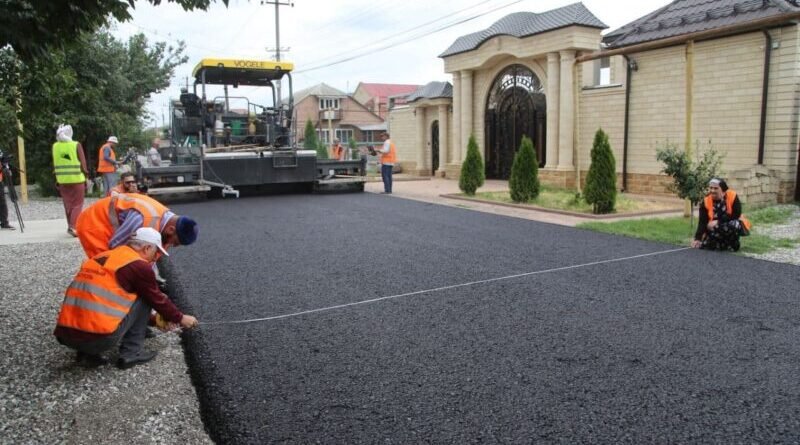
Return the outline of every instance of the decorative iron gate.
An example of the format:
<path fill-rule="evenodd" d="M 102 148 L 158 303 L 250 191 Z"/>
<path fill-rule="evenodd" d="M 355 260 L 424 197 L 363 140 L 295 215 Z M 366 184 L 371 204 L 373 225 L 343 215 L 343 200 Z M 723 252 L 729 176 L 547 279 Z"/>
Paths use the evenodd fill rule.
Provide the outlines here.
<path fill-rule="evenodd" d="M 436 172 L 439 168 L 439 124 L 438 119 L 432 123 L 431 130 L 431 164 L 432 168 L 431 175 L 435 177 Z"/>
<path fill-rule="evenodd" d="M 515 153 L 519 148 L 523 135 L 532 138 L 540 166 L 545 165 L 546 141 L 546 100 L 540 80 L 530 69 L 521 65 L 511 65 L 501 72 L 494 81 L 487 103 L 485 118 L 486 134 L 486 177 L 494 179 L 509 179 Z"/>

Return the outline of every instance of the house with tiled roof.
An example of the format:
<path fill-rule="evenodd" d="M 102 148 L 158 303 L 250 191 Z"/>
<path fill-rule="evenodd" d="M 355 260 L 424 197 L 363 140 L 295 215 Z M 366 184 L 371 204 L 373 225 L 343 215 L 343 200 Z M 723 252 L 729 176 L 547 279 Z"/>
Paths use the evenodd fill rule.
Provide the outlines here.
<path fill-rule="evenodd" d="M 346 143 L 352 138 L 358 142 L 367 141 L 377 141 L 379 132 L 385 130 L 384 120 L 347 94 L 324 83 L 321 83 L 299 91 L 294 94 L 294 109 L 298 140 L 301 144 L 306 123 L 309 119 L 316 129 L 319 139 L 326 143 L 331 143 L 334 138 Z"/>
<path fill-rule="evenodd" d="M 590 11 L 580 2 L 542 13 L 520 12 L 508 15 L 487 28 L 459 37 L 441 53 L 445 72 L 452 77 L 451 98 L 439 97 L 434 104 L 422 94 L 391 113 L 388 122 L 404 171 L 458 178 L 470 135 L 474 135 L 484 158 L 488 178 L 507 178 L 522 136 L 533 139 L 540 165 L 539 177 L 545 183 L 574 189 L 583 183 L 590 164 L 590 151 L 596 129 L 606 130 L 617 162 L 618 185 L 623 191 L 666 195 L 669 181 L 655 155 L 659 147 L 675 146 L 699 155 L 713 148 L 723 155 L 724 176 L 747 204 L 781 202 L 798 199 L 798 144 L 800 133 L 800 45 L 800 4 L 794 0 L 676 0 L 603 36 L 602 10 Z"/>
<path fill-rule="evenodd" d="M 373 83 L 360 82 L 353 93 L 353 98 L 362 104 L 368 109 L 383 119 L 387 117 L 389 108 L 393 105 L 400 105 L 404 103 L 403 97 L 411 93 L 420 87 L 420 85 Z M 396 100 L 390 102 L 391 97 L 396 97 Z"/>

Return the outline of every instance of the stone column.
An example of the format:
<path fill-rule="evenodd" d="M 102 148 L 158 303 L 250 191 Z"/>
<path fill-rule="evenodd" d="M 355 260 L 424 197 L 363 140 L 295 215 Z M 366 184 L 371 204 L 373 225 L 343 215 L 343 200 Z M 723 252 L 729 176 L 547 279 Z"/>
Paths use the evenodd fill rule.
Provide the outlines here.
<path fill-rule="evenodd" d="M 438 149 L 439 147 L 439 167 L 436 173 L 437 176 L 444 176 L 446 163 L 450 162 L 448 154 L 449 153 L 448 146 L 449 141 L 448 138 L 449 125 L 448 105 L 439 105 L 438 110 L 439 134 Z"/>
<path fill-rule="evenodd" d="M 554 168 L 558 165 L 559 129 L 560 73 L 560 55 L 555 52 L 547 54 L 547 87 L 546 94 L 547 132 L 546 145 L 546 163 L 545 168 Z"/>
<path fill-rule="evenodd" d="M 559 144 L 558 167 L 561 169 L 570 170 L 574 168 L 573 161 L 573 142 L 574 138 L 573 117 L 574 105 L 573 100 L 574 96 L 573 91 L 574 86 L 573 69 L 575 57 L 575 51 L 569 50 L 565 51 L 560 51 L 560 61 L 561 65 L 560 70 L 560 97 L 559 120 Z"/>
<path fill-rule="evenodd" d="M 461 109 L 461 102 L 460 97 L 461 91 L 460 72 L 453 72 L 453 111 L 452 115 L 453 135 L 453 145 L 451 153 L 450 162 L 456 164 L 460 163 L 461 137 L 460 129 Z"/>
<path fill-rule="evenodd" d="M 417 174 L 421 176 L 431 176 L 426 166 L 426 161 L 427 147 L 426 142 L 427 138 L 426 117 L 426 108 L 422 106 L 418 106 L 414 110 L 416 117 L 417 146 L 416 167 Z"/>
<path fill-rule="evenodd" d="M 459 154 L 459 162 L 464 161 L 466 154 L 466 146 L 473 131 L 473 72 L 470 70 L 463 70 L 461 73 L 461 105 L 461 126 L 460 130 L 461 134 L 461 145 L 458 150 Z"/>

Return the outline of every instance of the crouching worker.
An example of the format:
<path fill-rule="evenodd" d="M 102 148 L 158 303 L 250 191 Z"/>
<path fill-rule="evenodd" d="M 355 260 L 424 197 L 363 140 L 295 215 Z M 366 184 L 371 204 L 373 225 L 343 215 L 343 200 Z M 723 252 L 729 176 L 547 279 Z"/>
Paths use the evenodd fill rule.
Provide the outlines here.
<path fill-rule="evenodd" d="M 177 324 L 184 328 L 195 328 L 198 323 L 197 318 L 182 313 L 158 288 L 152 266 L 159 255 L 168 255 L 161 242 L 161 234 L 152 228 L 139 228 L 126 244 L 105 252 L 85 261 L 65 293 L 54 334 L 60 343 L 77 351 L 77 362 L 84 367 L 100 366 L 108 362 L 101 354 L 120 343 L 117 366 L 123 370 L 152 360 L 156 355 L 156 351 L 144 351 L 143 345 L 152 308 L 168 322 Z"/>
<path fill-rule="evenodd" d="M 740 236 L 749 235 L 750 223 L 742 214 L 742 206 L 734 190 L 729 189 L 725 181 L 718 179 L 712 179 L 709 183 L 709 193 L 699 205 L 698 226 L 691 247 L 712 250 L 723 250 L 738 251 L 740 247 Z"/>

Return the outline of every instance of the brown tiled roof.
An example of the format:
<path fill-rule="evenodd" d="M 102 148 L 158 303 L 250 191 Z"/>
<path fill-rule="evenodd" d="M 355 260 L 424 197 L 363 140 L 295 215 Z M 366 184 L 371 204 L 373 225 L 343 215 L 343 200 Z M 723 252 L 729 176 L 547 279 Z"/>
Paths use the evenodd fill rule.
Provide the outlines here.
<path fill-rule="evenodd" d="M 677 0 L 641 18 L 605 35 L 602 41 L 610 48 L 617 48 L 666 38 L 738 24 L 800 11 L 800 7 L 797 0 Z"/>

